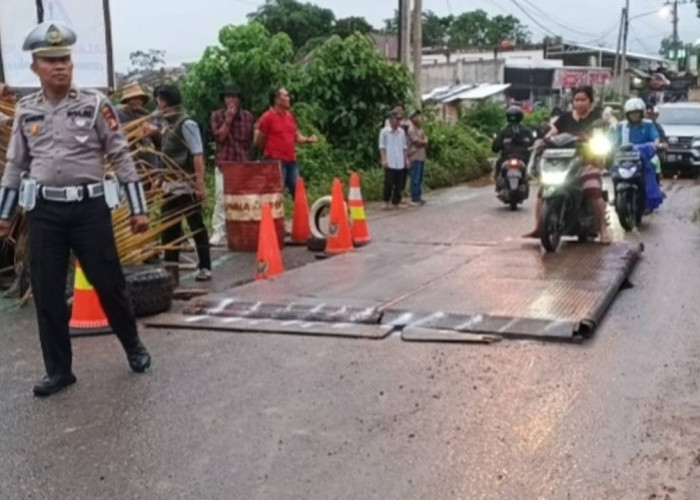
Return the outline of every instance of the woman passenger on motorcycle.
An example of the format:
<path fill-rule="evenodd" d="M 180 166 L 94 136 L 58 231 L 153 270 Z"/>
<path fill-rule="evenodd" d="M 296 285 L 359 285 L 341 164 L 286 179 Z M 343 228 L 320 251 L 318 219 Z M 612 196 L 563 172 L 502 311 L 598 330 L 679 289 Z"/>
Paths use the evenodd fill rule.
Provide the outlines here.
<path fill-rule="evenodd" d="M 619 124 L 614 135 L 614 143 L 618 146 L 635 145 L 640 153 L 644 167 L 644 176 L 646 195 L 646 210 L 653 210 L 659 207 L 664 199 L 656 177 L 656 170 L 653 162 L 660 140 L 658 129 L 651 120 L 645 120 L 646 105 L 641 98 L 631 98 L 624 104 L 624 110 L 627 120 Z"/>
<path fill-rule="evenodd" d="M 562 113 L 552 125 L 546 137 L 551 137 L 566 133 L 577 136 L 586 136 L 591 133 L 595 125 L 600 119 L 600 113 L 593 108 L 594 100 L 594 92 L 592 87 L 584 86 L 574 89 L 573 94 L 573 110 Z M 592 165 L 583 165 L 580 174 L 584 192 L 590 201 L 600 230 L 600 243 L 605 244 L 611 244 L 611 237 L 607 226 L 606 215 L 606 204 L 603 197 L 602 174 L 601 169 Z M 535 221 L 536 229 L 524 236 L 537 239 L 540 235 L 539 225 L 543 206 L 542 193 L 540 189 L 538 196 L 535 214 Z"/>

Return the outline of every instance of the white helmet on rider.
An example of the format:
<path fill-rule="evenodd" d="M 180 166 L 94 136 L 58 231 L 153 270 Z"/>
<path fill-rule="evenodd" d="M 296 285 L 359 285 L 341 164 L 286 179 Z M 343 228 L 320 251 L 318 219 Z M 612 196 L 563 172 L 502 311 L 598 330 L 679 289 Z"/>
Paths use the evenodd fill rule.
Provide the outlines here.
<path fill-rule="evenodd" d="M 624 105 L 624 112 L 626 116 L 630 113 L 639 112 L 644 114 L 646 110 L 646 104 L 642 99 L 637 97 L 638 98 L 629 98 Z"/>

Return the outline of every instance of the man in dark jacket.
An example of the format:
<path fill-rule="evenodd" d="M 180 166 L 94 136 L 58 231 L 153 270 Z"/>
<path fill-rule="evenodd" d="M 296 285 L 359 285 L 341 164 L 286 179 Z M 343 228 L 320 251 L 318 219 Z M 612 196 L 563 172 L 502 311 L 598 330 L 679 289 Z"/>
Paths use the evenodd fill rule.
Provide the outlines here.
<path fill-rule="evenodd" d="M 201 204 L 206 198 L 206 190 L 204 174 L 203 143 L 199 126 L 195 121 L 184 113 L 181 108 L 182 99 L 179 91 L 175 86 L 164 85 L 155 90 L 158 107 L 165 121 L 165 127 L 162 137 L 162 152 L 182 169 L 191 175 L 191 179 L 181 182 L 164 182 L 164 189 L 168 197 L 162 208 L 164 218 L 179 212 L 188 211 L 187 222 L 195 242 L 199 263 L 199 273 L 196 277 L 196 281 L 209 281 L 211 277 L 211 262 L 209 240 L 203 218 Z M 178 245 L 183 236 L 182 226 L 178 224 L 170 227 L 163 232 L 163 246 Z M 179 262 L 179 250 L 170 249 L 165 252 L 164 262 Z"/>
<path fill-rule="evenodd" d="M 501 174 L 501 167 L 504 162 L 511 158 L 516 158 L 522 160 L 526 165 L 530 157 L 530 149 L 534 142 L 534 136 L 532 131 L 528 128 L 521 125 L 524 115 L 523 111 L 518 106 L 511 106 L 506 110 L 507 125 L 495 138 L 492 145 L 492 152 L 501 154 L 496 162 L 494 169 L 494 180 L 496 181 L 497 189 Z"/>

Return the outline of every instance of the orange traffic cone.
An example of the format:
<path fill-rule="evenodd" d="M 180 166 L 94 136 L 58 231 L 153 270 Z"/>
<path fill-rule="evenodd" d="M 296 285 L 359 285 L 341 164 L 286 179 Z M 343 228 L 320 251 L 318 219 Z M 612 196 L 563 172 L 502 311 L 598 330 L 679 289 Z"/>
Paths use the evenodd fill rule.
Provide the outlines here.
<path fill-rule="evenodd" d="M 332 190 L 332 195 L 329 226 L 329 235 L 327 239 L 326 253 L 331 254 L 336 254 L 351 251 L 353 248 L 352 238 L 344 199 L 341 181 L 337 178 L 333 181 Z"/>
<path fill-rule="evenodd" d="M 69 327 L 70 334 L 75 336 L 82 335 L 94 335 L 111 333 L 111 328 L 105 315 L 97 294 L 92 286 L 88 281 L 79 263 L 76 260 L 75 269 L 75 275 L 72 312 Z"/>
<path fill-rule="evenodd" d="M 295 203 L 293 217 L 291 235 L 291 240 L 292 244 L 305 245 L 311 236 L 311 232 L 309 222 L 309 210 L 304 182 L 302 178 L 297 178 L 294 203 Z"/>
<path fill-rule="evenodd" d="M 348 203 L 350 210 L 350 214 L 352 221 L 351 229 L 352 239 L 355 246 L 361 246 L 369 243 L 371 239 L 363 201 L 361 191 L 359 173 L 353 172 L 350 179 L 350 187 L 348 199 Z"/>
<path fill-rule="evenodd" d="M 275 228 L 272 213 L 272 208 L 270 203 L 266 203 L 263 207 L 262 218 L 260 224 L 257 260 L 257 267 L 255 277 L 256 280 L 264 280 L 280 274 L 284 271 L 277 234 Z"/>

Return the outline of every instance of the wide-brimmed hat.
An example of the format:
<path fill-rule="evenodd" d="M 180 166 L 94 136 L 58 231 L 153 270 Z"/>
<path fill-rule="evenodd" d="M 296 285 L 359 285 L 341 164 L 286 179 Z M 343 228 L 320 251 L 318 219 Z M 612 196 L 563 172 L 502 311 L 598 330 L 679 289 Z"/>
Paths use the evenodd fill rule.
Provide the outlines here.
<path fill-rule="evenodd" d="M 131 83 L 122 88 L 121 93 L 122 94 L 120 103 L 124 103 L 129 100 L 136 98 L 140 98 L 147 102 L 150 100 L 150 96 L 146 93 L 138 83 Z"/>

